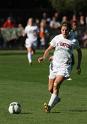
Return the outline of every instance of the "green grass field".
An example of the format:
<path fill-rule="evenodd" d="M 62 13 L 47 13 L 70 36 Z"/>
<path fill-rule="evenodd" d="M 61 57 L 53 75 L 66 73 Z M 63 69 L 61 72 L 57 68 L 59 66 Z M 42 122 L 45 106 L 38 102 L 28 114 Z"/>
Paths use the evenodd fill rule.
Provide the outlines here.
<path fill-rule="evenodd" d="M 87 50 L 86 49 L 82 50 L 83 55 L 82 64 L 82 72 L 79 76 L 76 72 L 76 63 L 73 69 L 72 74 L 71 76 L 73 80 L 71 81 L 65 81 L 61 86 L 60 90 L 61 102 L 50 112 L 52 113 L 44 113 L 43 109 L 43 103 L 47 101 L 48 102 L 50 95 L 47 88 L 48 76 L 48 67 L 49 63 L 47 60 L 44 62 L 39 64 L 37 61 L 38 56 L 42 55 L 42 51 L 37 51 L 35 55 L 33 57 L 33 64 L 31 67 L 28 63 L 27 56 L 25 51 L 0 51 L 0 124 L 87 124 Z M 8 109 L 9 104 L 14 101 L 18 101 L 21 104 L 22 108 L 22 113 L 20 114 L 12 114 L 14 115 L 9 114 Z M 77 56 L 75 51 L 75 53 L 75 59 Z"/>

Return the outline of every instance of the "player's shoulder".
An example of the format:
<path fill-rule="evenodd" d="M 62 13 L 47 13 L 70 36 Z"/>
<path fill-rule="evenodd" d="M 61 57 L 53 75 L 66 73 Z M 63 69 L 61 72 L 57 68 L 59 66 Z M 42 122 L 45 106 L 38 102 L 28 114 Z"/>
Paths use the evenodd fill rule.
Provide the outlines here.
<path fill-rule="evenodd" d="M 27 25 L 26 24 L 25 29 L 29 29 L 30 27 L 31 26 Z"/>
<path fill-rule="evenodd" d="M 57 39 L 62 38 L 62 34 L 59 34 L 55 36 L 54 39 Z"/>
<path fill-rule="evenodd" d="M 55 36 L 51 41 L 51 43 L 55 43 L 59 41 L 61 41 L 59 40 L 63 37 L 61 36 L 63 35 L 59 34 Z"/>

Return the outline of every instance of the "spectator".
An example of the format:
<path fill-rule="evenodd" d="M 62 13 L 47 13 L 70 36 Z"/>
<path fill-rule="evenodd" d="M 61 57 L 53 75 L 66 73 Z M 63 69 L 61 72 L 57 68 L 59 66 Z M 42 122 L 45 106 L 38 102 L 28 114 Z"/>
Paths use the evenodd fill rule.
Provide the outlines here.
<path fill-rule="evenodd" d="M 83 43 L 83 47 L 86 48 L 87 46 L 87 31 L 86 31 L 83 36 L 82 39 Z"/>
<path fill-rule="evenodd" d="M 39 34 L 40 40 L 40 47 L 42 48 L 46 48 L 48 46 L 48 42 L 49 34 L 48 28 L 45 20 L 42 20 L 40 24 Z"/>
<path fill-rule="evenodd" d="M 62 19 L 61 23 L 66 22 L 68 22 L 68 17 L 67 16 L 63 16 Z"/>
<path fill-rule="evenodd" d="M 60 27 L 60 22 L 56 21 L 56 19 L 53 15 L 51 22 L 50 20 L 50 28 L 54 28 L 53 27 L 56 29 Z"/>
<path fill-rule="evenodd" d="M 13 28 L 15 25 L 11 17 L 8 17 L 4 23 L 2 27 L 5 28 Z"/>
<path fill-rule="evenodd" d="M 71 22 L 70 22 L 72 26 L 73 21 L 74 22 L 78 23 L 77 22 L 77 18 L 75 14 L 72 16 Z"/>

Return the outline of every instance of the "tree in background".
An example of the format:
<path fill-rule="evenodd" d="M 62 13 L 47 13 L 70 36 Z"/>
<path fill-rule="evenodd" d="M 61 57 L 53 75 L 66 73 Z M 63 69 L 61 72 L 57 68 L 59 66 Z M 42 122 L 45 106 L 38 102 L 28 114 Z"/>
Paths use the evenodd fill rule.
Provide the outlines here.
<path fill-rule="evenodd" d="M 87 11 L 87 0 L 49 0 L 53 7 L 55 9 L 61 12 L 68 11 L 69 11 L 74 13 L 79 12 L 77 13 L 82 12 L 86 13 Z"/>

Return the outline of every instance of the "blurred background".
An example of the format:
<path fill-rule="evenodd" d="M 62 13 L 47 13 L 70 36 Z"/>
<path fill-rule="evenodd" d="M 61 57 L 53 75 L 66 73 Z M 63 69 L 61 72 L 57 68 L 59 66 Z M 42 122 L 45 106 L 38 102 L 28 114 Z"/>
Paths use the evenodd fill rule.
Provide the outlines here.
<path fill-rule="evenodd" d="M 7 1 L 1 0 L 0 7 L 0 49 L 24 49 L 25 36 L 24 38 L 23 36 L 23 32 L 25 27 L 27 23 L 28 18 L 32 17 L 34 19 L 34 23 L 38 26 L 40 32 L 38 36 L 37 49 L 44 49 L 48 47 L 49 42 L 56 34 L 60 33 L 60 26 L 63 21 L 68 21 L 72 27 L 73 22 L 76 22 L 78 29 L 77 31 L 80 44 L 82 48 L 87 48 L 87 0 L 46 0 L 31 0 L 27 1 L 15 0 L 9 0 Z M 43 29 L 43 36 L 40 35 L 41 33 L 40 28 L 42 27 Z M 40 43 L 43 41 L 41 41 L 42 37 L 44 37 L 44 43 Z"/>

